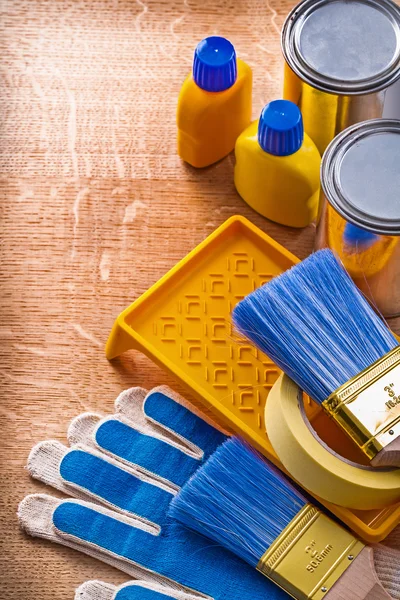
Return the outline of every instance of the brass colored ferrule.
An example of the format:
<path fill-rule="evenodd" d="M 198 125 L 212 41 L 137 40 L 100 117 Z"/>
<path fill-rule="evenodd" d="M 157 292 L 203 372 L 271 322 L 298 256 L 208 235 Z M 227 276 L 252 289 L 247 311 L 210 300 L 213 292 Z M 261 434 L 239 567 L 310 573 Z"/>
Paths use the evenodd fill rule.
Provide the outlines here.
<path fill-rule="evenodd" d="M 365 546 L 350 533 L 312 505 L 307 504 L 296 516 L 282 532 L 261 558 L 257 566 L 257 570 L 264 574 L 297 600 L 322 600 L 327 593 Z"/>
<path fill-rule="evenodd" d="M 325 400 L 322 404 L 326 411 L 347 433 L 370 459 L 374 458 L 380 451 L 391 443 L 400 433 L 400 346 L 397 346 L 383 357 L 341 386 Z"/>

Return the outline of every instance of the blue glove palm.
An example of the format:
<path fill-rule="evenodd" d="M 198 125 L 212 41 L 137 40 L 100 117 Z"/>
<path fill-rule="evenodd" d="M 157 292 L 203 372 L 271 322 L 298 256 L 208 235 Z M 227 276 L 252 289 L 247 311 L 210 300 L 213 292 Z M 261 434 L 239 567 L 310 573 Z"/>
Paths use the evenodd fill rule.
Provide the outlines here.
<path fill-rule="evenodd" d="M 44 442 L 33 449 L 28 466 L 32 475 L 78 498 L 63 500 L 31 496 L 22 505 L 20 512 L 22 525 L 34 535 L 43 535 L 97 556 L 136 576 L 139 570 L 160 581 L 160 575 L 166 579 L 165 585 L 177 586 L 192 596 L 206 595 L 216 600 L 282 600 L 288 598 L 286 594 L 229 552 L 173 521 L 166 514 L 173 495 L 226 437 L 221 433 L 172 399 L 170 393 L 154 390 L 145 398 L 141 432 L 133 421 L 123 396 L 118 403 L 120 413 L 108 419 L 101 419 L 92 415 L 82 415 L 73 425 L 71 437 L 80 443 L 69 449 L 56 442 Z M 114 600 L 165 600 L 161 591 L 139 589 L 137 585 L 127 585 L 117 592 Z M 44 522 L 51 521 L 48 530 L 39 532 L 27 513 Z"/>

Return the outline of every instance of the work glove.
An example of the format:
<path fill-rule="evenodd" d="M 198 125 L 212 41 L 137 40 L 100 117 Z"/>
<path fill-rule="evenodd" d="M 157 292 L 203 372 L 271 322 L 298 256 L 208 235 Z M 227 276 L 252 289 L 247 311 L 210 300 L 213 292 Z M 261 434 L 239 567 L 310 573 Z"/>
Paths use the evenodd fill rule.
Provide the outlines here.
<path fill-rule="evenodd" d="M 141 580 L 135 580 L 119 586 L 115 586 L 101 581 L 89 581 L 85 583 L 77 589 L 74 596 L 75 600 L 198 600 L 200 596 L 187 593 L 181 590 L 171 588 L 162 583 L 158 584 L 149 581 Z"/>
<path fill-rule="evenodd" d="M 157 388 L 148 393 L 141 388 L 133 388 L 122 393 L 116 400 L 114 416 L 104 418 L 88 413 L 79 416 L 71 423 L 68 433 L 69 448 L 57 441 L 41 442 L 33 448 L 28 460 L 28 470 L 33 477 L 65 493 L 69 498 L 63 499 L 43 494 L 29 495 L 21 502 L 18 513 L 21 526 L 31 535 L 45 538 L 84 552 L 118 568 L 138 580 L 117 588 L 100 582 L 88 582 L 78 589 L 76 598 L 87 600 L 166 600 L 173 597 L 182 600 L 202 600 L 206 597 L 215 600 L 286 600 L 290 597 L 258 572 L 228 551 L 177 523 L 167 515 L 169 504 L 179 489 L 225 439 L 225 435 L 188 410 L 168 388 Z"/>

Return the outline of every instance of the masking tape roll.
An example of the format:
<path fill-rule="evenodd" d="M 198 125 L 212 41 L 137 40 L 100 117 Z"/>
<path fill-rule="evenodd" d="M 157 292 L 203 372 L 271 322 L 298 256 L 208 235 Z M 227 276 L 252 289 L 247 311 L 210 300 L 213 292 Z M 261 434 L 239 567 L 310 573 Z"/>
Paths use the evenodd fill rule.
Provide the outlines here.
<path fill-rule="evenodd" d="M 270 391 L 265 411 L 268 438 L 283 465 L 293 478 L 312 493 L 335 504 L 354 509 L 367 510 L 381 508 L 400 500 L 400 469 L 384 470 L 356 464 L 341 457 L 329 448 L 318 436 L 309 423 L 304 410 L 302 393 L 298 386 L 286 375 L 281 375 Z"/>

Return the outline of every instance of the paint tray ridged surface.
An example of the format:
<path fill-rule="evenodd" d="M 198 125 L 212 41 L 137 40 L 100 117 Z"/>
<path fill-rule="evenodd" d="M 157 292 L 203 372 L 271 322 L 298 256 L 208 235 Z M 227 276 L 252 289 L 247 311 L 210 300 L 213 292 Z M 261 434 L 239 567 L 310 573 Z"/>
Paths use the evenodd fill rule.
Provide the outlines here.
<path fill-rule="evenodd" d="M 232 217 L 220 227 L 129 307 L 119 315 L 115 322 L 106 347 L 107 358 L 111 359 L 130 349 L 140 350 L 179 379 L 197 399 L 210 408 L 223 424 L 246 438 L 276 464 L 282 468 L 265 432 L 264 411 L 268 393 L 280 373 L 278 368 L 264 355 L 235 334 L 231 325 L 231 312 L 236 303 L 252 291 L 297 262 L 297 258 L 242 217 Z M 335 514 L 366 540 L 377 541 L 384 538 L 400 519 L 400 506 L 371 511 L 355 511 L 323 502 Z"/>

